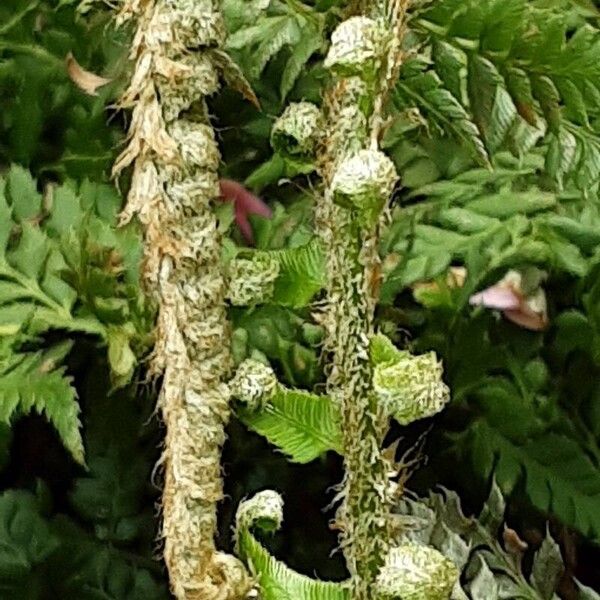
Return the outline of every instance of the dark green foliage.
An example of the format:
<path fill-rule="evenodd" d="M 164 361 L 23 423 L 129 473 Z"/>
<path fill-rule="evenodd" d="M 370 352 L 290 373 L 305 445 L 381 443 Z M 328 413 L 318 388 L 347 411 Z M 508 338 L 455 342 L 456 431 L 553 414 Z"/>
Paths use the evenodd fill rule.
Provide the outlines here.
<path fill-rule="evenodd" d="M 139 236 L 133 227 L 115 231 L 119 198 L 111 187 L 84 182 L 79 188 L 71 183 L 59 187 L 49 186 L 42 195 L 28 172 L 20 167 L 13 167 L 0 182 L 0 295 L 2 340 L 0 348 L 2 420 L 8 424 L 15 414 L 26 414 L 34 410 L 45 415 L 55 426 L 66 446 L 78 462 L 84 463 L 83 449 L 78 431 L 79 425 L 76 393 L 62 363 L 72 344 L 69 337 L 59 344 L 45 349 L 44 337 L 56 331 L 64 331 L 67 336 L 94 334 L 107 347 L 115 385 L 121 385 L 130 380 L 137 363 L 134 350 L 143 351 L 150 321 L 145 302 L 138 294 L 137 277 L 140 247 Z"/>
<path fill-rule="evenodd" d="M 457 452 L 463 466 L 475 472 L 482 482 L 494 475 L 505 493 L 522 490 L 534 506 L 582 532 L 589 539 L 600 540 L 597 500 L 600 489 L 600 441 L 597 424 L 595 378 L 598 369 L 594 322 L 597 303 L 589 302 L 596 292 L 600 241 L 597 234 L 600 208 L 595 198 L 585 197 L 572 188 L 556 194 L 543 175 L 543 159 L 534 153 L 521 162 L 505 154 L 496 154 L 494 171 L 456 166 L 458 152 L 444 156 L 421 147 L 420 156 L 430 166 L 431 179 L 407 191 L 406 198 L 414 204 L 399 212 L 384 245 L 386 272 L 381 301 L 396 304 L 398 324 L 412 330 L 417 349 L 434 348 L 443 359 L 454 402 L 445 416 L 452 451 Z M 549 276 L 545 284 L 550 326 L 546 333 L 527 332 L 482 309 L 469 308 L 469 296 L 502 278 L 509 269 L 527 269 L 536 266 Z M 450 266 L 465 266 L 467 277 L 462 285 L 446 275 Z M 405 294 L 400 302 L 396 297 L 419 282 L 434 280 L 436 285 L 412 288 L 413 301 Z M 588 369 L 583 379 L 581 368 Z"/>
<path fill-rule="evenodd" d="M 239 61 L 250 80 L 260 92 L 263 84 L 261 76 L 271 61 L 278 61 L 282 66 L 278 90 L 281 100 L 285 100 L 287 96 L 292 90 L 306 65 L 313 55 L 324 48 L 326 41 L 326 26 L 327 16 L 324 11 L 300 1 L 295 2 L 276 0 L 254 0 L 244 3 L 243 9 L 234 0 L 227 0 L 224 4 L 224 11 L 231 33 L 226 46 Z"/>
<path fill-rule="evenodd" d="M 468 0 L 464 2 L 444 0 L 438 2 L 425 2 L 423 7 L 417 8 L 413 21 L 414 42 L 419 48 L 419 57 L 405 62 L 396 98 L 397 108 L 417 108 L 425 119 L 424 125 L 450 134 L 470 148 L 472 156 L 484 164 L 503 146 L 519 157 L 524 155 L 543 139 L 546 172 L 561 185 L 568 180 L 573 180 L 580 189 L 588 191 L 600 179 L 600 147 L 597 136 L 600 105 L 600 45 L 597 24 L 598 11 L 590 5 L 585 11 L 574 7 L 568 2 L 530 2 L 526 0 Z"/>
<path fill-rule="evenodd" d="M 102 176 L 110 168 L 121 134 L 118 128 L 108 125 L 107 102 L 116 98 L 116 88 L 123 83 L 118 79 L 124 67 L 122 49 L 110 24 L 110 13 L 95 10 L 87 16 L 78 15 L 75 10 L 78 3 L 55 0 L 5 0 L 0 8 L 0 102 L 2 116 L 0 120 L 0 163 L 18 162 L 40 173 L 87 177 Z M 84 68 L 115 79 L 115 83 L 101 89 L 97 97 L 86 96 L 68 77 L 65 59 L 70 52 Z"/>
<path fill-rule="evenodd" d="M 90 367 L 89 381 L 83 385 L 86 402 L 84 439 L 89 470 L 72 481 L 68 506 L 60 508 L 54 505 L 50 490 L 39 480 L 35 493 L 23 490 L 6 491 L 0 498 L 0 589 L 4 597 L 37 600 L 52 598 L 70 599 L 163 600 L 169 598 L 159 564 L 153 561 L 154 529 L 152 503 L 156 493 L 151 490 L 150 475 L 156 452 L 153 431 L 148 425 L 151 407 L 143 394 L 136 401 L 130 390 L 108 397 L 109 387 L 106 370 L 99 362 Z M 119 423 L 119 428 L 115 428 L 115 418 Z"/>
<path fill-rule="evenodd" d="M 242 358 L 266 356 L 281 372 L 282 380 L 292 386 L 309 387 L 316 383 L 320 375 L 318 360 L 318 352 L 315 348 L 315 334 L 318 335 L 308 321 L 292 311 L 278 306 L 267 305 L 252 309 L 233 313 L 235 356 L 241 363 Z"/>

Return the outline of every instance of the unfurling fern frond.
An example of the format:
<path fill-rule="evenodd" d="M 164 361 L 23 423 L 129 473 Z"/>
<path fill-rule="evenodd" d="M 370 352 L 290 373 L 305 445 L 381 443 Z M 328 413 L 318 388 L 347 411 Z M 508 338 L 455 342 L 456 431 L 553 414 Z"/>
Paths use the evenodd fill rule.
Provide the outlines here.
<path fill-rule="evenodd" d="M 260 597 L 264 600 L 349 600 L 349 593 L 343 583 L 324 582 L 315 580 L 300 574 L 287 567 L 284 563 L 274 558 L 256 538 L 253 533 L 253 529 L 260 529 L 266 532 L 276 531 L 281 525 L 283 518 L 283 501 L 275 491 L 265 490 L 257 494 L 250 499 L 241 503 L 236 516 L 236 554 L 244 560 L 255 575 L 260 592 Z"/>
<path fill-rule="evenodd" d="M 242 251 L 230 262 L 230 272 L 235 271 L 236 278 L 232 276 L 230 296 L 234 295 L 236 305 L 248 305 L 268 302 L 292 308 L 300 308 L 308 305 L 314 297 L 325 285 L 325 274 L 324 257 L 320 242 L 315 238 L 307 244 L 296 248 L 265 251 Z"/>
<path fill-rule="evenodd" d="M 242 363 L 230 385 L 233 395 L 244 404 L 238 412 L 240 419 L 251 429 L 262 435 L 289 457 L 292 462 L 305 463 L 313 460 L 330 449 L 342 453 L 341 430 L 339 410 L 328 397 L 286 388 L 277 382 L 274 372 L 270 368 L 252 359 L 248 359 Z"/>
<path fill-rule="evenodd" d="M 247 359 L 242 362 L 230 384 L 231 394 L 244 405 L 238 411 L 239 418 L 251 429 L 262 435 L 289 457 L 292 462 L 308 463 L 330 449 L 343 454 L 340 408 L 329 397 L 309 393 L 305 391 L 287 388 L 279 383 L 271 367 L 253 359 Z M 419 419 L 432 416 L 441 410 L 449 399 L 448 389 L 441 377 L 441 366 L 433 353 L 418 356 L 396 349 L 390 340 L 380 333 L 372 338 L 370 348 L 370 359 L 374 366 L 373 386 L 377 399 L 387 415 L 393 417 L 404 425 Z"/>

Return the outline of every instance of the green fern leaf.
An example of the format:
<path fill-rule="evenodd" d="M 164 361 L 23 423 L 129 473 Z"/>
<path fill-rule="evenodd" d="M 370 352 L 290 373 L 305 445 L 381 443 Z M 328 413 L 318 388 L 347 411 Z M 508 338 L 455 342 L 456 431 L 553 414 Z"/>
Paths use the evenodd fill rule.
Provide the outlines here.
<path fill-rule="evenodd" d="M 571 177 L 580 189 L 587 190 L 600 179 L 597 163 L 596 144 L 590 138 L 590 123 L 600 110 L 600 48 L 597 24 L 589 14 L 582 14 L 575 29 L 564 17 L 564 8 L 558 2 L 535 6 L 523 0 L 504 2 L 493 0 L 457 2 L 453 0 L 442 0 L 418 12 L 413 27 L 426 36 L 421 40 L 430 45 L 435 70 L 472 117 L 491 153 L 504 147 L 521 157 L 549 133 L 546 164 L 548 172 L 560 185 Z M 463 101 L 461 94 L 463 87 L 463 53 L 469 57 L 466 63 L 468 104 Z M 566 130 L 575 136 L 567 140 Z"/>
<path fill-rule="evenodd" d="M 277 493 L 266 490 L 239 505 L 236 522 L 236 552 L 247 564 L 256 577 L 260 591 L 260 597 L 264 600 L 349 600 L 349 594 L 344 584 L 318 581 L 297 573 L 271 555 L 252 533 L 252 529 L 260 528 L 268 532 L 278 529 L 281 525 L 283 508 L 281 500 Z"/>
<path fill-rule="evenodd" d="M 293 308 L 298 308 L 308 305 L 312 299 L 324 286 L 326 282 L 325 265 L 325 258 L 319 240 L 315 238 L 306 245 L 296 248 L 270 252 L 278 261 L 280 265 L 280 272 L 276 281 L 272 300 L 276 303 Z"/>
<path fill-rule="evenodd" d="M 518 114 L 517 110 L 510 95 L 504 88 L 499 86 L 496 91 L 496 95 L 493 106 L 488 127 L 487 142 L 491 150 L 495 151 L 501 147 L 506 137 Z"/>
<path fill-rule="evenodd" d="M 313 54 L 317 52 L 323 45 L 323 24 L 320 20 L 316 26 L 312 25 L 307 25 L 300 30 L 300 41 L 295 45 L 290 57 L 287 61 L 281 76 L 280 91 L 281 99 L 285 100 L 290 91 L 293 89 L 295 83 L 301 74 L 304 67 Z"/>
<path fill-rule="evenodd" d="M 342 443 L 340 415 L 329 397 L 315 395 L 299 390 L 289 389 L 279 386 L 276 392 L 263 407 L 255 411 L 241 409 L 238 414 L 241 420 L 250 428 L 266 438 L 290 458 L 291 462 L 308 463 L 330 449 L 342 454 Z"/>
<path fill-rule="evenodd" d="M 472 463 L 480 477 L 487 478 L 493 472 L 503 490 L 508 494 L 519 483 L 524 484 L 527 497 L 540 511 L 552 513 L 558 518 L 593 539 L 600 540 L 600 520 L 597 509 L 597 497 L 600 492 L 600 473 L 575 442 L 564 436 L 552 433 L 535 434 L 531 432 L 528 439 L 518 438 L 519 431 L 506 431 L 506 426 L 501 427 L 497 419 L 489 413 L 485 420 L 479 420 L 472 424 L 467 435 Z"/>
<path fill-rule="evenodd" d="M 231 50 L 238 50 L 249 47 L 261 41 L 268 36 L 273 34 L 281 25 L 287 21 L 287 16 L 281 16 L 264 17 L 257 23 L 247 27 L 239 29 L 227 38 L 226 47 Z"/>
<path fill-rule="evenodd" d="M 432 55 L 436 72 L 439 75 L 445 86 L 454 98 L 462 102 L 463 96 L 463 87 L 461 73 L 466 67 L 466 58 L 463 52 L 442 40 L 435 40 L 433 44 Z"/>
<path fill-rule="evenodd" d="M 150 325 L 150 315 L 142 296 L 137 293 L 141 252 L 140 237 L 134 226 L 115 230 L 120 198 L 111 187 L 84 183 L 78 189 L 70 183 L 49 190 L 44 206 L 30 174 L 19 167 L 12 167 L 4 180 L 0 180 L 0 325 L 5 333 L 35 337 L 54 329 L 95 335 L 112 346 L 109 356 L 117 381 L 126 382 L 133 369 L 125 369 L 123 357 L 128 355 L 131 367 L 133 355 L 128 343 Z M 120 351 L 118 356 L 114 351 L 117 338 Z"/>
<path fill-rule="evenodd" d="M 225 17 L 232 33 L 225 46 L 234 56 L 247 75 L 260 90 L 271 86 L 271 79 L 275 84 L 272 89 L 272 95 L 279 93 L 280 99 L 284 101 L 305 69 L 311 57 L 325 47 L 327 30 L 336 14 L 327 3 L 323 5 L 298 1 L 288 2 L 261 0 L 247 3 L 241 8 L 234 2 L 226 2 Z M 275 75 L 261 78 L 261 74 L 269 64 L 276 65 L 273 69 Z"/>
<path fill-rule="evenodd" d="M 398 84 L 394 98 L 397 108 L 401 110 L 416 106 L 440 131 L 449 133 L 468 147 L 476 160 L 485 165 L 489 163 L 488 153 L 481 139 L 479 131 L 467 112 L 449 90 L 444 88 L 440 79 L 434 71 L 427 71 L 402 79 Z M 410 64 L 405 68 L 410 71 Z"/>
<path fill-rule="evenodd" d="M 72 343 L 66 342 L 46 352 L 14 354 L 5 350 L 5 356 L 0 359 L 0 421 L 8 423 L 17 415 L 23 415 L 35 411 L 40 414 L 44 414 L 57 430 L 65 446 L 77 462 L 84 464 L 84 450 L 80 433 L 79 408 L 76 398 L 76 390 L 72 387 L 70 378 L 66 377 L 64 367 L 56 367 L 70 350 Z"/>
<path fill-rule="evenodd" d="M 257 276 L 260 276 L 260 264 L 276 264 L 278 275 L 274 282 L 274 287 L 268 298 L 268 302 L 292 308 L 299 308 L 307 306 L 313 298 L 325 285 L 325 258 L 318 238 L 314 238 L 308 243 L 299 247 L 276 250 L 242 251 L 238 253 L 238 257 L 252 261 L 257 267 Z"/>
<path fill-rule="evenodd" d="M 256 79 L 260 76 L 269 61 L 280 52 L 280 50 L 286 46 L 299 44 L 302 30 L 296 19 L 286 17 L 270 27 L 268 34 L 264 35 L 262 40 L 256 49 L 252 54 L 249 70 L 249 74 L 251 78 Z"/>
<path fill-rule="evenodd" d="M 0 591 L 7 597 L 24 597 L 31 592 L 31 573 L 59 548 L 61 542 L 52 531 L 49 524 L 40 513 L 39 501 L 30 493 L 22 490 L 10 490 L 4 492 L 0 497 Z"/>

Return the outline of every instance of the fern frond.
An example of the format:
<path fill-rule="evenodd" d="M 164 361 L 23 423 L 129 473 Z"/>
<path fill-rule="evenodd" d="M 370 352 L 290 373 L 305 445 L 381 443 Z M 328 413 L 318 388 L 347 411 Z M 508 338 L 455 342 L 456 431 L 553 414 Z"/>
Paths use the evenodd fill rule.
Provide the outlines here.
<path fill-rule="evenodd" d="M 0 323 L 5 333 L 20 333 L 34 337 L 53 329 L 94 335 L 111 346 L 110 358 L 117 381 L 127 382 L 133 371 L 131 342 L 143 331 L 149 328 L 150 315 L 146 303 L 138 293 L 138 264 L 140 260 L 140 238 L 133 227 L 114 231 L 121 200 L 112 188 L 86 182 L 78 188 L 70 183 L 48 190 L 45 204 L 29 171 L 14 165 L 0 182 Z M 129 367 L 122 359 L 129 355 Z"/>
<path fill-rule="evenodd" d="M 241 364 L 230 385 L 234 396 L 247 405 L 238 410 L 238 416 L 250 428 L 266 438 L 294 462 L 301 463 L 308 463 L 330 449 L 342 454 L 342 437 L 339 411 L 330 398 L 309 393 L 304 391 L 286 388 L 276 382 L 275 375 L 269 367 L 250 359 Z"/>
<path fill-rule="evenodd" d="M 25 353 L 14 353 L 8 348 L 3 348 L 3 355 L 0 359 L 0 421 L 9 424 L 16 415 L 26 415 L 33 411 L 44 415 L 57 431 L 64 445 L 78 463 L 84 464 L 84 450 L 80 433 L 79 408 L 76 391 L 71 384 L 71 378 L 65 376 L 65 368 L 58 366 L 73 344 L 65 342 L 45 352 Z"/>
<path fill-rule="evenodd" d="M 558 3 L 535 4 L 524 0 L 497 1 L 493 0 L 457 2 L 453 0 L 443 0 L 416 11 L 412 23 L 415 33 L 421 34 L 420 43 L 430 46 L 433 67 L 446 88 L 473 118 L 489 153 L 505 148 L 522 155 L 541 139 L 546 139 L 547 171 L 560 184 L 570 178 L 584 191 L 600 179 L 595 123 L 600 111 L 600 44 L 596 22 L 583 15 L 571 25 L 564 17 L 564 8 Z M 456 127 L 441 121 L 444 131 L 456 136 Z M 461 96 L 466 88 L 469 102 Z"/>
<path fill-rule="evenodd" d="M 503 597 L 547 600 L 555 597 L 555 591 L 564 568 L 560 550 L 549 533 L 532 559 L 533 568 L 529 577 L 522 572 L 522 554 L 528 547 L 519 537 L 516 531 L 503 527 L 505 503 L 499 488 L 494 482 L 488 499 L 478 517 L 464 517 L 458 496 L 454 492 L 444 489 L 439 493 L 431 493 L 427 498 L 419 499 L 407 495 L 400 501 L 398 519 L 403 525 L 403 538 L 414 543 L 433 546 L 448 558 L 462 574 L 460 582 L 455 588 L 451 597 L 464 600 L 491 600 Z M 501 545 L 497 540 L 502 529 L 505 544 Z"/>
<path fill-rule="evenodd" d="M 225 15 L 230 27 L 235 30 L 228 39 L 226 48 L 234 53 L 251 80 L 257 81 L 269 63 L 279 56 L 284 56 L 284 64 L 279 86 L 281 100 L 285 100 L 309 59 L 325 45 L 325 16 L 312 7 L 299 2 L 293 4 L 280 2 L 275 0 L 252 4 L 240 13 L 239 8 L 226 8 Z"/>
<path fill-rule="evenodd" d="M 582 451 L 581 446 L 566 436 L 549 432 L 531 432 L 528 440 L 519 439 L 498 422 L 500 416 L 494 403 L 483 418 L 474 422 L 458 441 L 458 448 L 469 448 L 468 454 L 477 473 L 482 477 L 487 477 L 493 471 L 503 489 L 509 492 L 517 485 L 523 484 L 527 496 L 533 505 L 544 512 L 550 512 L 591 539 L 600 540 L 600 519 L 597 509 L 597 499 L 600 492 L 600 471 Z M 504 396 L 497 401 L 507 401 Z M 490 388 L 490 395 L 494 393 Z"/>
<path fill-rule="evenodd" d="M 449 89 L 444 86 L 439 76 L 432 70 L 426 70 L 427 63 L 421 60 L 407 62 L 395 91 L 394 100 L 396 107 L 401 110 L 415 106 L 427 120 L 428 124 L 440 131 L 448 133 L 469 148 L 474 158 L 479 162 L 485 165 L 489 164 L 489 157 L 480 133 L 477 127 L 466 110 Z M 454 88 L 459 87 L 455 81 Z"/>
<path fill-rule="evenodd" d="M 392 256 L 401 256 L 385 274 L 382 297 L 386 303 L 399 290 L 420 281 L 430 280 L 446 272 L 450 264 L 465 264 L 467 258 L 478 252 L 479 277 L 483 279 L 495 270 L 521 263 L 535 264 L 549 271 L 570 273 L 580 276 L 586 272 L 586 257 L 591 257 L 598 247 L 598 238 L 591 231 L 600 221 L 591 217 L 593 210 L 578 191 L 563 195 L 541 189 L 538 173 L 542 165 L 540 157 L 533 155 L 520 165 L 515 159 L 500 152 L 495 160 L 501 164 L 496 170 L 470 169 L 450 179 L 443 179 L 415 189 L 408 194 L 408 198 L 422 198 L 425 210 L 419 215 L 420 204 L 414 206 L 416 221 L 413 225 L 398 221 L 390 231 Z M 591 221 L 585 226 L 580 222 L 584 212 L 590 215 Z"/>
<path fill-rule="evenodd" d="M 276 264 L 278 268 L 267 301 L 291 308 L 299 308 L 309 305 L 314 296 L 325 286 L 325 269 L 324 256 L 320 242 L 317 238 L 313 238 L 309 243 L 299 247 L 265 251 L 241 251 L 237 256 L 256 265 L 257 269 L 263 264 Z M 257 298 L 257 301 L 265 301 L 265 298 Z"/>
<path fill-rule="evenodd" d="M 283 503 L 280 496 L 275 492 L 266 490 L 241 503 L 236 516 L 236 552 L 248 565 L 257 578 L 261 599 L 266 600 L 349 600 L 349 593 L 343 583 L 324 582 L 311 579 L 294 571 L 272 556 L 256 538 L 251 531 L 255 528 L 269 532 L 279 529 L 283 516 Z"/>

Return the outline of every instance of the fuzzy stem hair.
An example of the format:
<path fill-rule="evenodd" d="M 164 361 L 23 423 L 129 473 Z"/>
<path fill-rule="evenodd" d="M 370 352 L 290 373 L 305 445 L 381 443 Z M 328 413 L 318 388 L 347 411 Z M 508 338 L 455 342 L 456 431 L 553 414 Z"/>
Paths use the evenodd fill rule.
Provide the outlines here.
<path fill-rule="evenodd" d="M 325 97 L 324 110 L 327 130 L 319 155 L 319 170 L 324 182 L 324 189 L 317 206 L 316 222 L 327 254 L 328 283 L 326 304 L 321 320 L 325 328 L 324 354 L 328 372 L 327 391 L 341 406 L 344 443 L 345 474 L 340 493 L 341 504 L 338 511 L 336 522 L 341 531 L 340 540 L 351 576 L 351 597 L 355 600 L 367 600 L 371 598 L 377 576 L 391 545 L 393 532 L 391 514 L 393 500 L 389 480 L 390 466 L 383 453 L 382 444 L 389 422 L 372 391 L 373 370 L 369 360 L 369 341 L 374 333 L 374 316 L 380 285 L 380 260 L 378 254 L 379 224 L 389 198 L 390 187 L 366 198 L 364 207 L 338 202 L 339 181 L 344 164 L 349 158 L 367 156 L 372 152 L 381 156 L 378 146 L 386 97 L 397 76 L 401 56 L 400 49 L 406 2 L 377 2 L 369 15 L 385 37 L 381 54 L 370 63 L 368 44 L 364 43 L 361 48 L 366 65 L 362 71 L 347 62 L 348 48 L 338 61 L 346 61 L 336 73 L 335 57 L 328 60 L 337 76 Z M 353 36 L 360 38 L 361 31 L 339 36 L 342 44 Z M 352 16 L 354 24 L 362 27 L 369 22 Z"/>
<path fill-rule="evenodd" d="M 160 464 L 165 475 L 162 502 L 162 537 L 172 593 L 179 600 L 231 600 L 244 598 L 252 585 L 240 561 L 216 550 L 214 539 L 217 522 L 216 505 L 223 495 L 220 458 L 229 412 L 229 393 L 225 382 L 232 364 L 229 345 L 230 333 L 225 304 L 226 286 L 220 262 L 221 242 L 212 206 L 220 194 L 217 171 L 220 157 L 203 98 L 216 91 L 219 79 L 210 53 L 223 42 L 224 28 L 216 0 L 124 0 L 116 21 L 131 23 L 134 29 L 131 53 L 134 66 L 130 84 L 121 101 L 122 107 L 132 109 L 128 144 L 113 167 L 115 176 L 132 164 L 133 170 L 127 205 L 121 218 L 125 221 L 136 215 L 145 231 L 144 281 L 159 307 L 152 374 L 163 377 L 158 405 L 166 428 L 164 449 Z"/>

